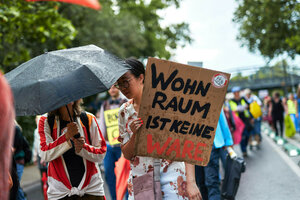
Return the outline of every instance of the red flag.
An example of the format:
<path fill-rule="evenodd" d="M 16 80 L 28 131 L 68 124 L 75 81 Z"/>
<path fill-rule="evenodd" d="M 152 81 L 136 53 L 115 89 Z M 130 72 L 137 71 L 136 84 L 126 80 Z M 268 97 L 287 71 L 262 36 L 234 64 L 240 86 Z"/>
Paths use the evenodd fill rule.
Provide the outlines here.
<path fill-rule="evenodd" d="M 25 0 L 28 1 L 57 1 L 69 3 L 76 4 L 87 7 L 97 10 L 101 9 L 101 5 L 99 4 L 98 0 Z"/>
<path fill-rule="evenodd" d="M 117 200 L 122 200 L 126 192 L 127 188 L 127 182 L 129 177 L 130 169 L 130 162 L 123 157 L 125 156 L 122 155 L 119 160 L 115 163 L 116 185 Z"/>

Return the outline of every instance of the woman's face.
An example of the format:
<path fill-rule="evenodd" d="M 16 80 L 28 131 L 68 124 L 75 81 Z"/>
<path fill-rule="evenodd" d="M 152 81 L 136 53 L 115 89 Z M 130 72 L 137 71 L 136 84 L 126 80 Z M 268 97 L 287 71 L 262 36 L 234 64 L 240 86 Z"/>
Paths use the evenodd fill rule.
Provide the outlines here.
<path fill-rule="evenodd" d="M 140 90 L 143 85 L 143 82 L 144 76 L 141 74 L 139 78 L 136 78 L 131 72 L 127 72 L 117 81 L 117 85 L 122 93 L 129 99 L 131 99 L 139 95 Z"/>
<path fill-rule="evenodd" d="M 119 95 L 119 89 L 118 89 L 113 85 L 109 90 L 108 92 L 111 97 L 113 97 L 117 98 Z"/>
<path fill-rule="evenodd" d="M 72 102 L 68 104 L 59 108 L 59 112 L 62 113 L 66 111 L 67 111 L 66 109 L 66 105 L 71 113 L 72 109 L 73 111 L 72 105 L 73 107 L 74 102 Z"/>

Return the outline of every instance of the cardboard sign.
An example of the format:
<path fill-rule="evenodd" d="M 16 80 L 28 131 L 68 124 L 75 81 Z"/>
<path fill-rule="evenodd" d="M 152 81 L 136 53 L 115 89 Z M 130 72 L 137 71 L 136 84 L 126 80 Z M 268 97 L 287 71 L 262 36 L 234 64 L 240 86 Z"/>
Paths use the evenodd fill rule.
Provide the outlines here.
<path fill-rule="evenodd" d="M 113 109 L 104 111 L 105 122 L 106 124 L 107 130 L 106 128 L 109 144 L 112 145 L 118 144 L 121 143 L 117 140 L 119 136 L 118 120 L 118 116 L 119 108 L 115 108 L 117 109 Z"/>
<path fill-rule="evenodd" d="M 179 161 L 184 161 L 193 164 L 204 166 L 208 164 L 218 121 L 228 85 L 230 74 L 181 64 L 177 63 L 153 58 L 149 58 L 147 66 L 142 98 L 139 115 L 145 123 L 136 135 L 135 150 L 136 155 L 153 157 Z"/>

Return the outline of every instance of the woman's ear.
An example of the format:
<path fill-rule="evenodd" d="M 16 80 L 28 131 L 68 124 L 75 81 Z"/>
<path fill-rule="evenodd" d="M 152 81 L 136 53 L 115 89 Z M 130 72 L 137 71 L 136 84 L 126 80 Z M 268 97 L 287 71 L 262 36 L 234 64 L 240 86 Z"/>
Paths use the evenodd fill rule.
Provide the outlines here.
<path fill-rule="evenodd" d="M 144 83 L 144 77 L 145 79 L 144 74 L 140 74 L 139 78 L 141 81 L 141 83 Z"/>

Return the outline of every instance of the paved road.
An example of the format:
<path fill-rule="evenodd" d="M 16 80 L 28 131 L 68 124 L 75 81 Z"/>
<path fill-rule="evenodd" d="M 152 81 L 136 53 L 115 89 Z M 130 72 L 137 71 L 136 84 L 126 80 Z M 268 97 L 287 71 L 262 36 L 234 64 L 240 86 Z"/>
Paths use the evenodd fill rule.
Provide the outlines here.
<path fill-rule="evenodd" d="M 263 141 L 259 150 L 249 151 L 249 157 L 246 158 L 247 166 L 246 172 L 242 176 L 236 200 L 300 200 L 300 167 L 296 164 L 300 161 L 300 156 L 296 157 L 288 157 L 286 153 L 267 136 L 263 134 Z M 32 185 L 34 186 L 26 187 L 25 191 L 27 194 L 28 200 L 43 200 L 41 187 L 38 182 Z M 235 146 L 236 151 L 240 154 L 239 150 L 239 146 Z M 107 186 L 105 184 L 105 193 L 108 194 Z M 107 194 L 107 199 L 110 200 L 110 198 Z"/>
<path fill-rule="evenodd" d="M 268 136 L 264 135 L 263 134 L 264 138 L 260 150 L 254 150 L 249 152 L 249 156 L 246 160 L 247 164 L 247 170 L 242 176 L 236 200 L 300 200 L 300 169 L 293 160 L 300 159 L 299 157 L 295 158 L 291 158 L 283 151 L 281 147 L 277 146 Z"/>
<path fill-rule="evenodd" d="M 32 183 L 32 184 L 25 187 L 24 186 L 24 191 L 25 191 L 27 196 L 27 200 L 44 200 L 42 191 L 41 184 L 38 182 L 34 182 L 36 183 Z M 105 183 L 104 188 L 107 200 L 111 200 L 108 189 L 107 185 Z M 104 174 L 102 174 L 103 180 L 104 178 Z"/>

